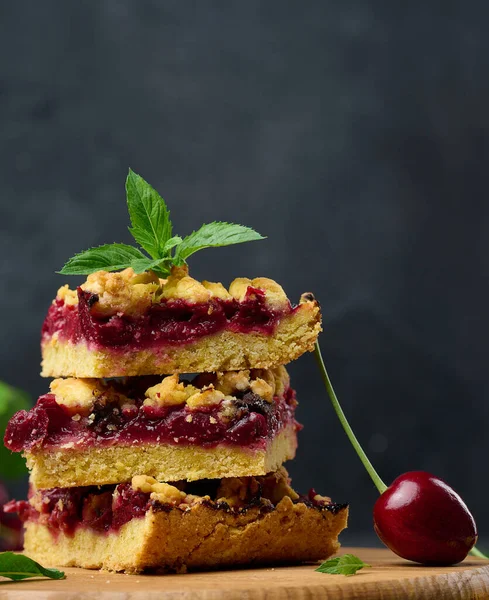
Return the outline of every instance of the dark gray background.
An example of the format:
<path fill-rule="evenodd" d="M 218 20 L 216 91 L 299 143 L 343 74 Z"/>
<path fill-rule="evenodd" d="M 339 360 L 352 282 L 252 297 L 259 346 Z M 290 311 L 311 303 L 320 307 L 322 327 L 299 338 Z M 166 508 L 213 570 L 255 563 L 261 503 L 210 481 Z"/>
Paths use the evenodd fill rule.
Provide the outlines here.
<path fill-rule="evenodd" d="M 129 165 L 152 183 L 168 201 L 178 233 L 187 233 L 205 221 L 228 220 L 251 225 L 269 239 L 236 248 L 204 251 L 191 260 L 193 276 L 230 282 L 236 276 L 269 276 L 281 282 L 292 299 L 312 290 L 322 302 L 325 332 L 320 339 L 334 384 L 355 430 L 386 482 L 408 469 L 427 469 L 446 479 L 463 495 L 489 540 L 488 401 L 489 208 L 488 204 L 489 50 L 487 2 L 414 2 L 201 2 L 124 0 L 16 2 L 0 3 L 0 236 L 1 316 L 0 377 L 37 395 L 46 391 L 48 382 L 39 378 L 39 329 L 56 288 L 69 280 L 54 273 L 70 255 L 87 247 L 113 241 L 129 242 L 123 184 Z M 315 488 L 351 505 L 351 523 L 344 542 L 374 542 L 370 514 L 377 494 L 334 417 L 311 354 L 290 367 L 300 400 L 299 418 L 305 424 L 296 461 L 289 466 L 297 488 Z"/>

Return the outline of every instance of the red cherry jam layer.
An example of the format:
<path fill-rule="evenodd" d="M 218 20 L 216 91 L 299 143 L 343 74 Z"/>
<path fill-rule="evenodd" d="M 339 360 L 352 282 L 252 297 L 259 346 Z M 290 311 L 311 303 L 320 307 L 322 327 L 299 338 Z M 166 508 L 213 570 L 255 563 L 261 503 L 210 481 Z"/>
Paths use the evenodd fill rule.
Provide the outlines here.
<path fill-rule="evenodd" d="M 143 405 L 143 397 L 135 398 L 134 404 L 126 408 L 110 403 L 95 402 L 94 412 L 87 416 L 75 414 L 64 405 L 57 403 L 54 394 L 42 395 L 31 410 L 17 412 L 8 423 L 4 439 L 5 447 L 16 452 L 58 448 L 80 448 L 119 445 L 153 444 L 194 445 L 211 448 L 223 444 L 248 448 L 252 450 L 265 449 L 268 441 L 285 426 L 292 424 L 298 431 L 301 427 L 294 419 L 296 402 L 294 391 L 289 387 L 281 397 L 276 396 L 271 404 L 252 392 L 248 392 L 232 401 L 231 418 L 223 416 L 223 402 L 217 405 L 190 410 L 186 404 L 160 407 Z"/>
<path fill-rule="evenodd" d="M 102 315 L 97 309 L 98 295 L 78 288 L 78 305 L 68 305 L 61 299 L 57 299 L 50 307 L 42 328 L 42 340 L 48 340 L 57 332 L 60 339 L 74 343 L 85 341 L 93 347 L 106 347 L 137 350 L 168 345 L 178 345 L 191 342 L 208 335 L 215 334 L 224 330 L 243 333 L 256 332 L 271 336 L 281 318 L 296 311 L 298 307 L 293 307 L 288 303 L 285 309 L 274 310 L 266 303 L 264 291 L 250 286 L 243 301 L 214 299 L 204 304 L 190 303 L 180 299 L 168 301 L 164 300 L 152 305 L 145 313 L 137 316 L 131 316 L 119 313 L 110 316 Z"/>
<path fill-rule="evenodd" d="M 150 494 L 135 490 L 129 482 L 115 486 L 59 488 L 38 491 L 36 501 L 32 504 L 26 501 L 12 501 L 5 505 L 4 510 L 8 513 L 18 513 L 21 521 L 29 521 L 46 525 L 55 537 L 61 532 L 71 537 L 80 528 L 86 528 L 103 533 L 117 532 L 121 527 L 132 519 L 144 517 L 151 507 L 154 511 L 189 510 L 193 504 L 181 504 L 178 508 L 171 504 L 164 504 L 156 500 L 152 500 Z M 185 493 L 193 496 L 193 503 L 196 496 L 201 498 L 200 502 L 213 509 L 239 513 L 245 512 L 252 508 L 260 507 L 261 512 L 269 512 L 275 509 L 275 504 L 267 497 L 266 484 L 256 486 L 254 493 L 248 495 L 243 503 L 232 508 L 227 502 L 217 499 L 217 491 L 222 480 L 201 480 L 195 482 L 175 484 L 180 488 L 185 489 Z M 335 514 L 348 505 L 331 503 L 328 499 L 319 499 L 312 490 L 307 496 L 300 496 L 292 502 L 302 503 L 311 508 L 330 511 Z M 208 497 L 202 500 L 203 495 Z"/>

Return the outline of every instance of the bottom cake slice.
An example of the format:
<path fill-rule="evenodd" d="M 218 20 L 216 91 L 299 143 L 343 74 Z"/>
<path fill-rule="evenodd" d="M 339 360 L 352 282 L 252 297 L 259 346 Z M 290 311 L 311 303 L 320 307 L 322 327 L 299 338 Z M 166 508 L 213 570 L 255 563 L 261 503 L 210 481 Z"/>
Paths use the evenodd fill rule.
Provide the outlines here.
<path fill-rule="evenodd" d="M 347 526 L 348 506 L 336 504 L 312 491 L 307 497 L 297 495 L 290 486 L 286 471 L 281 469 L 266 476 L 203 481 L 170 485 L 146 476 L 137 476 L 129 483 L 112 486 L 56 489 L 35 491 L 28 502 L 12 502 L 5 507 L 7 512 L 19 512 L 25 523 L 25 554 L 47 565 L 98 568 L 116 571 L 135 572 L 151 569 L 182 572 L 188 569 L 202 569 L 238 565 L 288 563 L 323 560 L 339 549 L 338 535 Z"/>

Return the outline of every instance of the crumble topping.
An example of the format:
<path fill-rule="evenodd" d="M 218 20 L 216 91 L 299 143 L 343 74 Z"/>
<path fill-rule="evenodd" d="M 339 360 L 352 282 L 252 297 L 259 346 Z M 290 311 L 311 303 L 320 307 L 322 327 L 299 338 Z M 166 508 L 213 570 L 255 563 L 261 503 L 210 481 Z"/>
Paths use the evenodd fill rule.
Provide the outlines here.
<path fill-rule="evenodd" d="M 226 395 L 232 395 L 233 392 L 237 390 L 242 392 L 250 388 L 250 370 L 245 370 L 243 371 L 239 371 L 221 372 L 212 377 L 209 382 L 214 381 L 216 388 Z"/>
<path fill-rule="evenodd" d="M 199 391 L 191 385 L 185 386 L 183 382 L 179 382 L 179 376 L 175 374 L 164 378 L 162 382 L 148 389 L 145 394 L 146 396 L 145 405 L 154 406 L 166 406 L 182 404 L 187 401 L 190 395 Z"/>
<path fill-rule="evenodd" d="M 76 291 L 69 288 L 68 283 L 58 289 L 57 298 L 64 301 L 65 305 L 76 305 L 78 302 L 78 297 Z"/>
<path fill-rule="evenodd" d="M 232 419 L 236 413 L 235 401 L 243 394 L 250 391 L 259 396 L 268 403 L 273 403 L 275 396 L 282 397 L 290 385 L 289 377 L 285 367 L 281 366 L 272 369 L 259 369 L 217 373 L 205 373 L 198 375 L 191 381 L 180 380 L 180 376 L 176 374 L 164 377 L 161 382 L 145 390 L 143 405 L 157 408 L 185 404 L 189 411 L 220 405 L 219 418 L 226 420 Z M 92 417 L 95 409 L 110 404 L 114 406 L 114 410 L 131 411 L 137 408 L 136 400 L 125 395 L 119 384 L 114 384 L 109 380 L 68 378 L 52 380 L 50 389 L 57 403 L 68 409 L 74 420 L 80 420 L 80 415 Z M 187 417 L 188 422 L 193 421 L 190 413 Z"/>
<path fill-rule="evenodd" d="M 248 278 L 237 278 L 230 284 L 229 292 L 233 298 L 240 302 L 242 302 L 245 298 L 248 287 L 252 286 L 252 281 Z"/>
<path fill-rule="evenodd" d="M 273 401 L 274 391 L 271 385 L 268 384 L 265 380 L 260 378 L 256 378 L 250 382 L 250 387 L 253 393 L 257 394 L 270 403 Z"/>
<path fill-rule="evenodd" d="M 315 494 L 313 497 L 313 499 L 316 503 L 320 504 L 322 503 L 327 504 L 331 503 L 331 497 L 323 496 L 319 494 Z"/>
<path fill-rule="evenodd" d="M 272 404 L 274 396 L 282 396 L 291 383 L 285 367 L 280 366 L 273 369 L 259 369 L 230 372 L 211 373 L 199 374 L 192 383 L 180 381 L 177 374 L 165 377 L 162 382 L 148 389 L 146 395 L 145 405 L 162 407 L 186 403 L 190 409 L 197 409 L 201 407 L 216 405 L 225 399 L 234 400 L 236 392 L 245 392 L 249 390 L 258 395 L 268 402 Z"/>
<path fill-rule="evenodd" d="M 87 276 L 87 281 L 80 286 L 84 291 L 88 291 L 98 296 L 97 313 L 104 315 L 108 315 L 120 312 L 129 315 L 135 315 L 146 311 L 151 305 L 155 295 L 162 283 L 153 272 L 147 272 L 140 274 L 135 274 L 132 268 L 128 268 L 120 272 L 111 273 L 104 271 L 99 271 Z"/>
<path fill-rule="evenodd" d="M 211 295 L 211 291 L 205 287 L 199 282 L 188 275 L 188 271 L 187 267 L 173 267 L 167 282 L 163 285 L 162 290 L 161 297 L 167 300 L 173 300 L 180 299 L 192 303 L 204 303 L 209 302 Z"/>
<path fill-rule="evenodd" d="M 217 502 L 225 502 L 231 507 L 235 507 L 247 503 L 248 498 L 257 495 L 261 489 L 257 478 L 253 477 L 244 477 L 242 478 L 228 478 L 222 479 L 218 488 L 216 496 L 217 498 Z"/>
<path fill-rule="evenodd" d="M 109 383 L 102 379 L 88 379 L 69 378 L 65 379 L 56 379 L 51 382 L 50 387 L 50 391 L 55 395 L 55 399 L 57 403 L 67 408 L 72 415 L 73 420 L 79 420 L 80 415 L 86 416 L 93 412 L 96 403 L 100 406 L 110 403 L 117 405 L 122 410 L 129 410 L 136 406 L 135 401 L 127 397 L 113 388 Z"/>
<path fill-rule="evenodd" d="M 66 407 L 75 414 L 89 414 L 93 410 L 96 400 L 105 393 L 106 389 L 102 380 L 96 379 L 82 379 L 70 378 L 68 379 L 56 379 L 51 382 L 50 387 L 50 391 L 54 394 L 57 403 Z"/>
<path fill-rule="evenodd" d="M 224 394 L 211 385 L 199 392 L 189 397 L 187 401 L 187 405 L 191 410 L 195 410 L 204 407 L 212 406 L 217 405 L 225 398 Z"/>
<path fill-rule="evenodd" d="M 234 396 L 236 391 L 244 392 L 250 389 L 254 393 L 271 403 L 274 396 L 282 396 L 286 390 L 290 385 L 290 378 L 284 366 L 281 366 L 269 369 L 256 369 L 239 371 L 221 372 L 214 375 L 215 379 L 208 381 L 227 396 Z"/>
<path fill-rule="evenodd" d="M 182 404 L 186 402 L 187 406 L 191 409 L 197 409 L 206 406 L 211 406 L 219 404 L 225 397 L 223 393 L 215 389 L 212 384 L 204 387 L 200 389 L 189 383 L 179 382 L 179 375 L 173 375 L 164 378 L 162 382 L 150 388 L 146 392 L 146 399 L 143 405 L 161 407 Z"/>
<path fill-rule="evenodd" d="M 262 494 L 275 504 L 279 502 L 282 498 L 287 497 L 291 498 L 292 500 L 296 500 L 300 497 L 291 486 L 291 480 L 286 469 L 282 466 L 276 471 L 262 478 Z"/>
<path fill-rule="evenodd" d="M 222 300 L 231 300 L 232 298 L 231 294 L 227 291 L 221 282 L 215 283 L 204 280 L 202 284 L 210 293 L 213 298 L 218 298 Z"/>
<path fill-rule="evenodd" d="M 228 301 L 234 299 L 240 302 L 253 297 L 253 288 L 263 291 L 266 304 L 273 310 L 281 310 L 289 308 L 289 302 L 283 288 L 276 282 L 270 279 L 261 277 L 253 279 L 243 278 L 236 278 L 231 284 L 228 291 L 222 284 L 205 281 L 200 282 L 188 275 L 188 266 L 174 267 L 168 279 L 161 279 L 151 271 L 137 274 L 130 268 L 117 272 L 98 271 L 89 275 L 80 288 L 97 296 L 97 300 L 94 304 L 94 309 L 101 317 L 121 313 L 132 316 L 143 313 L 153 304 L 159 302 L 163 299 L 167 301 L 183 300 L 189 303 L 202 304 L 208 303 L 213 299 Z M 68 305 L 76 305 L 78 301 L 77 293 L 66 285 L 58 290 L 57 299 L 63 301 Z"/>
<path fill-rule="evenodd" d="M 132 487 L 135 491 L 139 491 L 150 494 L 150 498 L 163 504 L 179 505 L 185 501 L 187 495 L 176 487 L 170 484 L 158 482 L 157 480 L 152 477 L 144 475 L 134 476 L 131 483 Z"/>
<path fill-rule="evenodd" d="M 290 484 L 290 479 L 288 473 L 283 466 L 278 471 L 270 473 L 264 476 L 256 477 L 228 478 L 222 479 L 218 488 L 217 493 L 218 502 L 225 502 L 230 506 L 234 508 L 248 504 L 252 498 L 259 496 L 269 501 L 273 504 L 278 504 L 285 496 L 292 500 L 296 500 L 300 497 L 293 489 Z"/>
<path fill-rule="evenodd" d="M 242 477 L 224 478 L 219 481 L 214 495 L 216 503 L 225 503 L 232 508 L 241 508 L 251 503 L 253 499 L 259 498 L 263 501 L 276 505 L 285 497 L 289 498 L 294 501 L 299 499 L 299 495 L 291 488 L 289 475 L 285 468 L 281 467 L 278 471 L 270 473 L 264 476 L 252 477 Z M 207 496 L 199 496 L 185 493 L 186 482 L 177 482 L 173 484 L 163 483 L 150 476 L 141 475 L 132 477 L 131 487 L 136 491 L 150 494 L 150 498 L 163 504 L 180 505 L 191 505 L 211 498 Z M 330 502 L 330 498 L 320 497 L 322 501 Z"/>

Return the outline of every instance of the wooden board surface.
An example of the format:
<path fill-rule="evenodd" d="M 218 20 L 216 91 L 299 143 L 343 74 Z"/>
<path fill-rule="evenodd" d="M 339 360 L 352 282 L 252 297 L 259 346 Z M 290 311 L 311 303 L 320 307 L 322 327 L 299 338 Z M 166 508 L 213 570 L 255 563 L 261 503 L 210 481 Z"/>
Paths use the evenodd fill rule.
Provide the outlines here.
<path fill-rule="evenodd" d="M 489 562 L 471 557 L 458 566 L 447 568 L 435 568 L 418 566 L 398 558 L 389 551 L 382 549 L 344 548 L 341 553 L 352 552 L 371 565 L 372 569 L 365 569 L 350 577 L 317 573 L 312 566 L 301 566 L 235 570 L 179 575 L 127 575 L 70 568 L 64 569 L 68 578 L 62 581 L 40 580 L 15 583 L 4 580 L 0 583 L 0 600 L 34 599 L 39 600 L 79 600 L 95 598 L 121 600 L 276 600 L 284 597 L 290 600 L 323 599 L 387 599 L 392 600 L 408 598 L 442 600 L 458 599 L 489 598 Z"/>

